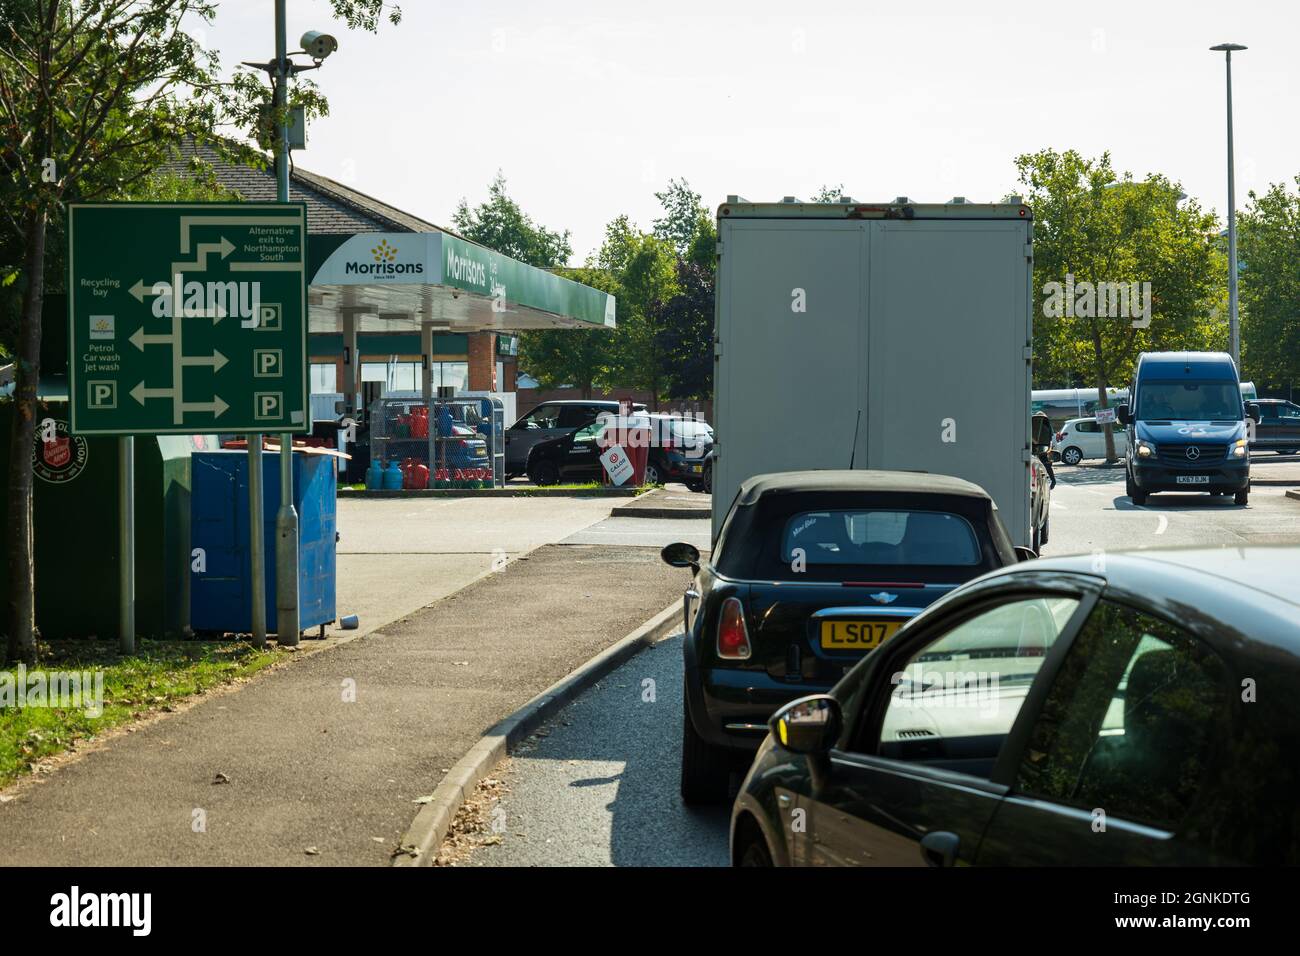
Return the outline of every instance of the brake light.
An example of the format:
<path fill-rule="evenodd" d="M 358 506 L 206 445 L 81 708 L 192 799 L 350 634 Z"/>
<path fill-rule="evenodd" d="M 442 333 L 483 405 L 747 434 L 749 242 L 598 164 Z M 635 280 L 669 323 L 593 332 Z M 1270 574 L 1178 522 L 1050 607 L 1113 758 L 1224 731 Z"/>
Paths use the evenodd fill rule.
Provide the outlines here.
<path fill-rule="evenodd" d="M 721 610 L 717 634 L 717 651 L 720 658 L 736 660 L 747 660 L 752 652 L 744 620 L 743 608 L 740 601 L 734 597 L 729 597 L 724 601 Z"/>

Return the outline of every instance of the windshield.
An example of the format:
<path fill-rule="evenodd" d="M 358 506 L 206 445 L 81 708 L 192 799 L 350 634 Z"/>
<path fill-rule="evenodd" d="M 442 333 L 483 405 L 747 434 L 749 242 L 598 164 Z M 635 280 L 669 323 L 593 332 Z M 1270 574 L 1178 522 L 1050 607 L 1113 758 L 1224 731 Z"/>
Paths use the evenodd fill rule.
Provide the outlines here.
<path fill-rule="evenodd" d="M 1204 382 L 1155 382 L 1144 382 L 1139 389 L 1139 408 L 1137 418 L 1142 421 L 1165 420 L 1197 421 L 1220 420 L 1240 420 L 1242 416 L 1242 401 L 1236 383 L 1226 381 Z"/>

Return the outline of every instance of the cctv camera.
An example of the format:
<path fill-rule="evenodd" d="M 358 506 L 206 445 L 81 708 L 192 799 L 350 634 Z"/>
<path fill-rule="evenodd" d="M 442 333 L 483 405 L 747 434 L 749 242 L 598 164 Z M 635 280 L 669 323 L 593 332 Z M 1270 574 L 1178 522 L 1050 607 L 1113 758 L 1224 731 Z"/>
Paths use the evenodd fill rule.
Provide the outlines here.
<path fill-rule="evenodd" d="M 338 48 L 338 42 L 333 36 L 316 31 L 309 31 L 302 36 L 300 43 L 303 50 L 318 61 L 327 57 Z"/>

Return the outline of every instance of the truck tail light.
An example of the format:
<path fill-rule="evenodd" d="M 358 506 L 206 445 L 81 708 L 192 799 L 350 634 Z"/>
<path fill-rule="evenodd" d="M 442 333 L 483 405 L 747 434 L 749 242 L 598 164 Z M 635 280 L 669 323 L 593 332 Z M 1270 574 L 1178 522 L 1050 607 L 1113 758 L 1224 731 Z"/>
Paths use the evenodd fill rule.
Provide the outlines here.
<path fill-rule="evenodd" d="M 743 608 L 738 598 L 728 597 L 722 605 L 717 635 L 717 651 L 720 658 L 735 660 L 745 660 L 751 657 L 752 652 L 744 619 Z"/>

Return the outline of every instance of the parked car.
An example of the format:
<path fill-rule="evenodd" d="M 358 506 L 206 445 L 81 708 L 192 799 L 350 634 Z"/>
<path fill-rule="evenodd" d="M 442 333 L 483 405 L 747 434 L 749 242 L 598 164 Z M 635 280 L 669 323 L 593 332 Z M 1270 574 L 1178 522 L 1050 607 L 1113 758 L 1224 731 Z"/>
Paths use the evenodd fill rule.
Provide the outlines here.
<path fill-rule="evenodd" d="M 1058 452 L 1060 461 L 1073 467 L 1086 459 L 1105 459 L 1106 453 L 1104 426 L 1098 423 L 1095 418 L 1075 418 L 1065 422 L 1054 436 L 1053 449 Z M 1127 455 L 1126 431 L 1117 425 L 1112 428 L 1114 451 L 1119 459 Z"/>
<path fill-rule="evenodd" d="M 704 460 L 713 447 L 712 431 L 705 423 L 638 411 L 631 418 L 631 425 L 645 427 L 649 434 L 645 478 L 647 484 L 661 484 L 670 481 L 682 481 L 692 490 L 702 490 L 704 479 Z M 599 440 L 607 422 L 603 414 L 597 420 L 573 433 L 539 442 L 529 451 L 525 472 L 534 483 L 541 485 L 554 484 L 562 480 L 582 482 L 600 480 L 603 470 L 600 457 L 605 448 Z"/>
<path fill-rule="evenodd" d="M 474 405 L 467 403 L 446 403 L 437 405 L 435 413 L 435 464 L 449 468 L 491 467 L 488 445 L 479 428 L 483 418 Z"/>
<path fill-rule="evenodd" d="M 1260 410 L 1260 418 L 1255 428 L 1255 435 L 1249 444 L 1250 450 L 1271 450 L 1281 454 L 1293 454 L 1300 449 L 1300 405 L 1282 399 L 1258 399 L 1254 402 Z"/>
<path fill-rule="evenodd" d="M 704 461 L 712 450 L 714 441 L 712 428 L 706 423 L 696 419 L 684 419 L 679 416 L 650 414 L 649 418 L 652 428 L 652 441 L 648 451 L 646 474 L 646 484 L 664 484 L 670 481 L 680 481 L 693 491 L 704 491 Z"/>
<path fill-rule="evenodd" d="M 599 459 L 603 451 L 596 441 L 606 426 L 603 420 L 598 420 L 571 433 L 538 442 L 531 449 L 528 455 L 525 472 L 530 481 L 539 486 L 550 486 L 564 481 L 585 482 L 599 480 L 603 467 Z"/>
<path fill-rule="evenodd" d="M 544 403 L 535 407 L 505 431 L 505 470 L 508 478 L 527 473 L 529 453 L 536 444 L 571 434 L 594 423 L 600 414 L 618 414 L 620 402 L 606 400 L 558 400 Z M 633 403 L 633 410 L 645 410 L 644 403 Z"/>
<path fill-rule="evenodd" d="M 1286 756 L 1300 751 L 1300 596 L 1294 586 L 1300 546 L 1193 549 L 1044 559 L 991 573 L 947 595 L 911 620 L 890 642 L 858 664 L 829 694 L 806 697 L 780 709 L 734 804 L 731 826 L 732 862 L 757 865 L 1172 865 L 1300 863 L 1300 816 L 1296 812 L 1300 764 Z M 792 812 L 802 810 L 802 826 L 791 827 Z"/>
<path fill-rule="evenodd" d="M 826 470 L 759 475 L 743 481 L 707 560 L 690 544 L 676 543 L 662 550 L 665 562 L 694 572 L 684 597 L 686 637 L 684 641 L 685 697 L 680 793 L 687 804 L 724 801 L 731 771 L 748 763 L 765 733 L 772 712 L 792 699 L 830 688 L 865 653 L 885 643 L 912 615 L 961 584 L 987 571 L 1015 562 L 1019 557 L 988 493 L 974 484 L 948 476 L 903 472 Z"/>

